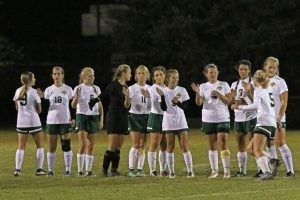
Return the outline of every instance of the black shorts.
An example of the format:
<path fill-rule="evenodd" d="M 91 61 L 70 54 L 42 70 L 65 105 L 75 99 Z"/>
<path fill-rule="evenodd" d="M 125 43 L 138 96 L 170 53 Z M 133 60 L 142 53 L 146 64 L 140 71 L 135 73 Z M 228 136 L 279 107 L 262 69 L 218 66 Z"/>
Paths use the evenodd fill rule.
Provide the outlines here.
<path fill-rule="evenodd" d="M 106 117 L 106 124 L 107 134 L 117 134 L 128 135 L 128 113 L 123 111 L 124 112 L 117 110 L 108 110 Z"/>

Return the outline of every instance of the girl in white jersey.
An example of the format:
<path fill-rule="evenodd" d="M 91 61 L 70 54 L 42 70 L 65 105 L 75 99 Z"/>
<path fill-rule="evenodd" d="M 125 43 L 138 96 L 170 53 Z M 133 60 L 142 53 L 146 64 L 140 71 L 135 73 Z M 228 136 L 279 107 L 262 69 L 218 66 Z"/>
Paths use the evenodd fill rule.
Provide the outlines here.
<path fill-rule="evenodd" d="M 71 135 L 71 117 L 69 107 L 73 92 L 72 88 L 64 83 L 64 69 L 58 66 L 54 66 L 52 70 L 52 76 L 54 84 L 45 89 L 44 98 L 49 101 L 49 109 L 47 117 L 47 124 L 46 129 L 49 147 L 49 152 L 47 153 L 48 169 L 47 176 L 53 176 L 54 164 L 56 155 L 57 141 L 58 136 L 60 137 L 61 147 L 64 153 L 65 169 L 65 175 L 70 177 L 71 173 L 72 157 L 72 152 L 70 143 Z"/>
<path fill-rule="evenodd" d="M 272 179 L 273 175 L 271 172 L 269 159 L 264 152 L 263 149 L 268 139 L 272 139 L 275 135 L 276 125 L 275 108 L 274 99 L 271 88 L 269 86 L 269 79 L 266 73 L 261 70 L 257 70 L 254 75 L 254 83 L 256 87 L 254 91 L 254 96 L 253 104 L 245 105 L 240 105 L 237 103 L 231 106 L 232 109 L 247 110 L 257 110 L 257 122 L 256 126 L 254 130 L 254 134 L 253 138 L 250 143 L 248 148 L 254 153 L 259 168 L 263 171 L 263 175 L 261 176 L 260 180 L 265 180 Z"/>
<path fill-rule="evenodd" d="M 95 78 L 93 69 L 89 67 L 86 67 L 81 70 L 80 77 L 80 85 L 75 87 L 73 94 L 73 99 L 71 104 L 73 108 L 77 108 L 76 113 L 76 129 L 78 132 L 78 137 L 79 147 L 77 155 L 78 176 L 83 176 L 83 168 L 85 162 L 86 170 L 86 176 L 92 176 L 92 166 L 94 158 L 94 153 L 95 135 L 103 126 L 103 109 L 101 101 L 100 101 L 93 106 L 91 110 L 89 107 L 89 103 L 91 99 L 97 98 L 101 92 L 99 87 L 93 84 Z"/>
<path fill-rule="evenodd" d="M 173 69 L 169 69 L 166 75 L 166 79 L 167 87 L 162 90 L 161 89 L 157 89 L 158 94 L 161 96 L 161 107 L 163 111 L 164 109 L 162 128 L 166 134 L 167 148 L 167 162 L 169 170 L 169 178 L 175 178 L 174 159 L 175 135 L 177 135 L 179 140 L 180 145 L 183 155 L 184 159 L 187 169 L 187 178 L 194 177 L 192 156 L 188 146 L 188 127 L 186 119 L 184 112 L 184 106 L 186 102 L 190 99 L 188 94 L 185 88 L 178 86 L 179 76 L 178 71 Z"/>
<path fill-rule="evenodd" d="M 36 90 L 31 87 L 35 85 L 36 78 L 32 72 L 25 72 L 21 74 L 21 83 L 24 85 L 16 90 L 14 98 L 16 109 L 18 112 L 17 122 L 18 142 L 18 147 L 15 158 L 16 164 L 14 175 L 19 177 L 24 155 L 24 153 L 28 136 L 28 133 L 32 135 L 36 145 L 37 149 L 36 154 L 37 166 L 36 175 L 46 175 L 46 172 L 42 169 L 44 158 L 43 135 L 40 119 L 38 114 L 41 113 L 41 101 L 40 97 L 43 95 L 40 89 Z"/>
<path fill-rule="evenodd" d="M 200 106 L 203 104 L 202 113 L 202 130 L 208 137 L 209 149 L 209 153 L 208 155 L 212 171 L 211 175 L 207 178 L 217 178 L 219 174 L 218 165 L 218 151 L 219 149 L 222 160 L 224 170 L 224 174 L 223 178 L 230 178 L 230 152 L 228 148 L 228 137 L 230 126 L 230 118 L 229 114 L 228 105 L 230 98 L 230 88 L 228 83 L 222 81 L 218 81 L 218 76 L 219 72 L 215 64 L 209 64 L 205 67 L 204 74 L 209 81 L 200 85 L 200 86 L 193 83 L 192 88 L 196 94 L 196 98 L 195 100 L 197 105 Z"/>
<path fill-rule="evenodd" d="M 150 87 L 148 91 L 144 91 L 143 93 L 145 97 L 150 97 L 151 103 L 151 108 L 149 117 L 147 125 L 147 130 L 150 134 L 150 144 L 148 152 L 148 161 L 150 173 L 151 176 L 157 176 L 156 166 L 157 150 L 158 146 L 160 145 L 159 157 L 160 173 L 161 176 L 167 176 L 168 174 L 166 170 L 167 164 L 166 160 L 167 156 L 167 147 L 165 135 L 162 130 L 163 111 L 160 106 L 161 98 L 157 92 L 157 88 L 162 90 L 165 86 L 164 85 L 166 70 L 163 66 L 157 66 L 152 69 L 153 78 L 155 83 Z"/>
<path fill-rule="evenodd" d="M 129 111 L 128 122 L 131 140 L 132 142 L 132 146 L 129 153 L 129 171 L 128 176 L 132 177 L 139 176 L 143 176 L 142 171 L 144 163 L 145 158 L 145 154 L 144 150 L 146 142 L 147 124 L 148 119 L 151 106 L 151 102 L 149 96 L 148 98 L 143 95 L 142 92 L 147 90 L 151 87 L 145 82 L 149 79 L 150 74 L 146 66 L 141 65 L 136 68 L 135 74 L 135 78 L 137 83 L 129 87 L 129 95 L 131 106 Z M 135 165 L 137 162 L 137 173 L 134 172 Z"/>
<path fill-rule="evenodd" d="M 294 173 L 292 154 L 289 148 L 286 143 L 286 115 L 285 113 L 287 108 L 288 98 L 288 88 L 285 80 L 278 76 L 279 72 L 279 59 L 272 57 L 268 57 L 264 63 L 264 70 L 268 75 L 270 79 L 269 85 L 270 85 L 274 97 L 277 122 L 278 126 L 276 130 L 275 139 L 276 144 L 279 148 L 282 158 L 286 166 L 287 172 L 286 178 L 295 177 L 295 171 Z M 274 142 L 274 140 L 270 140 L 268 146 L 269 153 L 273 158 L 277 158 L 277 154 Z"/>
<path fill-rule="evenodd" d="M 244 111 L 235 109 L 234 112 L 235 114 L 234 129 L 236 132 L 236 139 L 238 147 L 237 158 L 238 163 L 239 167 L 239 171 L 237 173 L 237 177 L 244 177 L 247 173 L 246 169 L 247 163 L 247 136 L 249 135 L 250 139 L 252 138 L 252 134 L 256 123 L 256 110 Z M 241 101 L 245 103 L 252 103 L 251 98 L 254 88 L 252 85 L 250 71 L 251 73 L 251 62 L 247 60 L 240 60 L 237 66 L 237 70 L 240 76 L 239 80 L 232 83 L 231 88 L 231 100 L 230 104 L 235 103 L 233 102 Z M 248 94 L 248 89 L 245 90 L 246 87 L 250 87 L 250 94 Z"/>

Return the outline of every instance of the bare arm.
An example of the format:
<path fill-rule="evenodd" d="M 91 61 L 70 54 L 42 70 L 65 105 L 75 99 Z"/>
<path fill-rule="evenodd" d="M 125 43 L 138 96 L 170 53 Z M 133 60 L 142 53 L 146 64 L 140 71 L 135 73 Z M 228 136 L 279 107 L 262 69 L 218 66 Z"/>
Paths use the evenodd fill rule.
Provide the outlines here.
<path fill-rule="evenodd" d="M 78 102 L 78 98 L 80 94 L 81 89 L 82 88 L 78 87 L 76 93 L 76 94 L 73 98 L 71 103 L 71 107 L 74 109 L 76 109 Z"/>
<path fill-rule="evenodd" d="M 98 106 L 100 116 L 99 127 L 99 129 L 102 129 L 103 128 L 104 116 L 103 106 L 101 100 L 98 104 L 99 108 Z"/>
<path fill-rule="evenodd" d="M 125 108 L 129 108 L 131 103 L 131 99 L 129 97 L 130 93 L 129 95 L 129 91 L 128 88 L 123 87 L 123 90 L 122 91 L 125 96 L 125 99 L 124 104 Z"/>
<path fill-rule="evenodd" d="M 15 102 L 15 106 L 17 111 L 18 111 L 18 104 L 19 103 Z"/>
<path fill-rule="evenodd" d="M 42 108 L 41 103 L 37 103 L 35 107 L 36 107 L 37 114 L 38 112 L 39 114 L 42 112 Z"/>
<path fill-rule="evenodd" d="M 192 83 L 191 86 L 194 92 L 196 93 L 195 102 L 197 106 L 201 106 L 203 104 L 204 100 L 205 99 L 201 96 L 200 95 L 200 90 L 199 85 L 197 85 L 194 83 Z"/>
<path fill-rule="evenodd" d="M 213 92 L 212 90 L 212 95 L 215 96 L 216 96 L 225 104 L 229 105 L 230 99 L 230 95 L 231 97 L 230 93 L 225 94 L 225 96 L 221 94 L 215 90 Z"/>
<path fill-rule="evenodd" d="M 288 92 L 287 91 L 280 94 L 281 105 L 277 121 L 280 122 L 281 122 L 281 120 L 283 116 L 286 111 L 288 102 Z"/>

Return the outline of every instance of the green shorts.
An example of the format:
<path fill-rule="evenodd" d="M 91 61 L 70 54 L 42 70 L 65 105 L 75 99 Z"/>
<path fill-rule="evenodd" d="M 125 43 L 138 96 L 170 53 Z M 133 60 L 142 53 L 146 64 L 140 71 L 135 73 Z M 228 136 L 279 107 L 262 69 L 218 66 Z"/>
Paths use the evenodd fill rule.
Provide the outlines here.
<path fill-rule="evenodd" d="M 76 131 L 84 131 L 89 133 L 90 134 L 98 133 L 96 132 L 100 129 L 98 128 L 99 122 L 99 115 L 90 115 L 76 114 Z"/>
<path fill-rule="evenodd" d="M 129 113 L 128 120 L 128 131 L 131 131 L 143 133 L 147 133 L 147 124 L 149 116 L 149 114 L 137 114 Z"/>
<path fill-rule="evenodd" d="M 230 129 L 230 122 L 211 123 L 203 122 L 202 121 L 202 126 L 201 130 L 207 135 L 216 134 L 220 132 L 224 132 L 229 133 Z"/>
<path fill-rule="evenodd" d="M 286 122 L 281 122 L 281 128 L 286 128 Z M 277 126 L 277 128 L 278 128 L 278 127 Z"/>
<path fill-rule="evenodd" d="M 71 124 L 47 124 L 46 127 L 46 133 L 50 135 L 62 135 L 67 134 L 72 132 L 72 129 Z"/>
<path fill-rule="evenodd" d="M 16 130 L 18 133 L 23 134 L 30 134 L 34 135 L 40 132 L 42 132 L 42 127 L 40 126 L 36 126 L 38 127 L 32 127 L 18 128 L 17 126 Z"/>
<path fill-rule="evenodd" d="M 147 132 L 154 133 L 161 133 L 161 134 L 163 133 L 162 129 L 162 125 L 163 115 L 161 114 L 150 113 L 149 116 L 147 124 Z"/>
<path fill-rule="evenodd" d="M 257 134 L 261 134 L 265 135 L 268 139 L 273 140 L 274 140 L 275 136 L 276 128 L 272 126 L 256 126 L 253 132 Z"/>
<path fill-rule="evenodd" d="M 172 130 L 167 130 L 163 132 L 166 134 L 172 134 L 179 135 L 184 132 L 188 132 L 189 130 L 187 127 L 186 129 Z"/>
<path fill-rule="evenodd" d="M 234 122 L 234 130 L 237 132 L 245 133 L 245 134 L 249 133 L 253 133 L 253 131 L 256 125 L 257 119 L 255 118 L 253 119 L 248 121 L 242 122 Z"/>

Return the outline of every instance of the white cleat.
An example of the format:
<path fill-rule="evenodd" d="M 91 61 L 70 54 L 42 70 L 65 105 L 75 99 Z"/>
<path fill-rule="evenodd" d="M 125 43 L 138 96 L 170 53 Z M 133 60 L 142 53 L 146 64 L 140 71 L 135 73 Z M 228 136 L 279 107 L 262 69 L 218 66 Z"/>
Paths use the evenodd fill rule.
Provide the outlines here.
<path fill-rule="evenodd" d="M 231 176 L 229 172 L 226 173 L 225 172 L 223 178 L 226 179 L 230 178 Z"/>
<path fill-rule="evenodd" d="M 188 172 L 187 178 L 194 178 L 195 176 L 193 172 Z"/>
<path fill-rule="evenodd" d="M 214 179 L 218 177 L 219 175 L 217 171 L 213 171 L 209 177 L 207 178 L 212 179 Z"/>
<path fill-rule="evenodd" d="M 172 172 L 169 174 L 169 178 L 173 179 L 177 177 L 175 175 L 174 172 Z"/>

